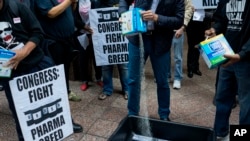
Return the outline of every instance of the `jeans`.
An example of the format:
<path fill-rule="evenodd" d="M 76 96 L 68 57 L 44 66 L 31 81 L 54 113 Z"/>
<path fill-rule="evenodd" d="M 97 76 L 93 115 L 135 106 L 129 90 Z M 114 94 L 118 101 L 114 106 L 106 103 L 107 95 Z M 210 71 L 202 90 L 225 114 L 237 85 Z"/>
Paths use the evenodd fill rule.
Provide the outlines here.
<path fill-rule="evenodd" d="M 109 96 L 112 95 L 113 91 L 113 80 L 112 82 L 113 74 L 113 69 L 114 65 L 105 65 L 107 66 L 102 66 L 103 83 L 104 84 L 103 87 L 103 93 Z M 128 92 L 128 64 L 117 64 L 120 80 L 120 81 L 122 88 L 123 93 Z"/>
<path fill-rule="evenodd" d="M 3 82 L 3 84 L 5 92 L 6 97 L 8 101 L 9 107 L 12 113 L 12 115 L 15 121 L 16 125 L 16 129 L 18 136 L 19 141 L 24 141 L 21 129 L 17 115 L 16 110 L 14 104 L 14 103 L 11 92 L 9 82 L 10 79 L 4 79 Z M 13 71 L 12 78 L 23 75 L 39 71 L 46 68 L 53 66 L 53 62 L 50 58 L 46 57 L 44 57 L 42 61 L 40 61 L 38 65 L 35 67 L 31 69 L 24 72 L 18 72 L 18 73 Z"/>
<path fill-rule="evenodd" d="M 174 53 L 174 60 L 175 64 L 174 75 L 174 80 L 179 80 L 180 82 L 183 78 L 182 63 L 183 59 L 182 58 L 183 54 L 184 34 L 182 34 L 179 38 L 173 37 L 172 46 Z M 168 77 L 171 78 L 171 52 L 170 50 L 169 61 L 169 73 Z"/>
<path fill-rule="evenodd" d="M 169 62 L 169 52 L 166 52 L 159 55 L 154 54 L 151 37 L 151 36 L 147 35 L 143 36 L 143 37 L 144 47 L 144 58 L 140 59 L 140 57 L 143 57 L 143 56 L 140 56 L 140 47 L 134 45 L 130 43 L 129 44 L 129 79 L 128 84 L 129 88 L 128 97 L 128 106 L 127 104 L 128 111 L 128 115 L 137 115 L 139 114 L 140 106 L 141 84 L 142 76 L 141 77 L 142 68 L 144 65 L 148 57 L 150 57 L 150 59 L 156 81 L 157 87 L 158 109 L 158 113 L 161 119 L 167 119 L 170 113 L 170 90 L 169 85 L 167 80 L 168 76 L 168 72 L 165 70 L 169 70 L 169 66 L 167 62 Z"/>
<path fill-rule="evenodd" d="M 235 94 L 235 89 L 238 89 L 238 97 L 240 108 L 239 119 L 239 123 L 240 125 L 245 124 L 250 124 L 250 89 L 249 91 L 250 83 L 250 72 L 249 74 L 250 67 L 250 63 L 248 62 L 241 61 L 225 68 L 224 67 L 220 67 L 219 72 L 218 82 L 216 94 L 216 113 L 214 125 L 214 128 L 217 136 L 223 137 L 227 135 L 229 132 L 229 118 L 231 113 L 232 105 L 234 104 L 235 100 L 236 92 Z M 235 85 L 236 81 L 237 79 L 237 86 Z"/>

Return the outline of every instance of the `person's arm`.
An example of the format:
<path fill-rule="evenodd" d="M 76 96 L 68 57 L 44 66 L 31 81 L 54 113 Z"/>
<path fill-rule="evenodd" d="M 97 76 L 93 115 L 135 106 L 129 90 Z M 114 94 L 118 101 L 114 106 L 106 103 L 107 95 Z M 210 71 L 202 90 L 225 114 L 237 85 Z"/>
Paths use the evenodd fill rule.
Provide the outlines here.
<path fill-rule="evenodd" d="M 75 25 L 77 29 L 83 29 L 85 25 L 85 22 L 82 21 L 80 14 L 78 8 L 79 10 L 79 1 L 76 6 L 76 8 L 73 13 L 74 17 Z"/>
<path fill-rule="evenodd" d="M 226 14 L 226 9 L 225 4 L 226 6 L 226 0 L 220 0 L 218 3 L 217 9 L 216 10 L 214 14 L 213 15 L 213 23 L 211 28 L 205 31 L 205 36 L 209 37 L 210 38 L 215 36 L 221 33 L 225 33 L 227 27 L 228 21 Z"/>
<path fill-rule="evenodd" d="M 216 10 L 214 14 L 213 13 L 213 17 L 214 25 L 213 23 L 212 27 L 215 31 L 215 32 L 217 35 L 221 33 L 225 33 L 225 32 L 227 28 L 228 23 L 228 19 L 226 15 L 226 6 L 225 6 L 227 2 L 225 1 L 227 0 L 220 0 L 218 3 L 218 5 Z"/>
<path fill-rule="evenodd" d="M 39 22 L 38 21 L 35 16 L 27 7 L 23 5 L 19 5 L 21 10 L 18 11 L 20 11 L 19 15 L 22 21 L 22 26 L 27 33 L 28 37 L 29 35 L 28 41 L 24 43 L 24 45 L 21 49 L 17 49 L 13 51 L 16 53 L 16 55 L 9 60 L 7 65 L 11 66 L 14 69 L 16 69 L 19 63 L 29 55 L 37 46 L 43 38 L 43 32 Z M 19 30 L 22 31 L 22 29 Z"/>
<path fill-rule="evenodd" d="M 229 59 L 229 61 L 221 66 L 225 67 L 228 66 L 237 62 L 241 60 L 250 60 L 250 39 L 248 39 L 248 40 L 243 46 L 240 52 L 236 54 L 231 55 L 227 54 L 224 55 L 225 58 Z"/>
<path fill-rule="evenodd" d="M 155 13 L 154 14 L 152 19 L 148 18 L 148 20 L 154 20 L 155 22 L 156 29 L 157 28 L 171 28 L 175 29 L 179 28 L 183 25 L 184 13 L 185 9 L 184 0 L 178 0 L 177 2 L 176 0 L 176 5 L 174 11 L 175 14 L 172 16 L 167 16 Z"/>
<path fill-rule="evenodd" d="M 47 16 L 50 18 L 54 18 L 61 14 L 70 6 L 72 6 L 70 5 L 76 1 L 77 0 L 64 0 L 64 1 L 55 6 L 48 11 Z"/>
<path fill-rule="evenodd" d="M 78 8 L 79 10 L 79 1 L 76 6 L 76 11 L 75 9 L 73 14 L 74 16 L 75 25 L 78 31 L 79 30 L 84 29 L 85 30 L 91 34 L 93 34 L 93 30 L 88 26 L 90 25 L 88 25 L 84 22 L 83 21 L 81 17 Z"/>
<path fill-rule="evenodd" d="M 193 9 L 191 0 L 185 0 L 185 8 L 184 21 L 183 25 L 178 29 L 175 31 L 175 38 L 179 38 L 184 32 L 185 31 L 188 24 L 192 17 L 193 13 Z"/>
<path fill-rule="evenodd" d="M 185 10 L 184 21 L 184 25 L 183 25 L 185 29 L 187 25 L 188 27 L 188 24 L 190 21 L 194 12 L 193 10 L 192 1 L 193 0 L 185 0 Z"/>
<path fill-rule="evenodd" d="M 74 0 L 76 1 L 72 1 L 71 7 L 72 5 L 72 10 L 75 11 L 78 3 L 78 0 Z"/>
<path fill-rule="evenodd" d="M 10 59 L 6 65 L 14 69 L 17 69 L 18 66 L 21 61 L 29 55 L 36 46 L 36 44 L 34 42 L 30 41 L 29 41 L 20 49 L 14 50 L 15 54 L 16 52 L 15 56 Z"/>
<path fill-rule="evenodd" d="M 239 53 L 240 58 L 243 60 L 247 59 L 250 60 L 250 38 L 243 46 L 241 51 Z"/>

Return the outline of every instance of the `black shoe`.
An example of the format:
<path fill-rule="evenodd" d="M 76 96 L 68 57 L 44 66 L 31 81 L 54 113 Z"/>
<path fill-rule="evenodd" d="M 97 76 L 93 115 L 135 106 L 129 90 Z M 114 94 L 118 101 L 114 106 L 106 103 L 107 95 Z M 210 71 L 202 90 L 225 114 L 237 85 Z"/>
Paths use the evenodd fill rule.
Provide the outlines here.
<path fill-rule="evenodd" d="M 213 103 L 214 106 L 216 106 L 216 101 L 214 97 L 212 104 Z"/>
<path fill-rule="evenodd" d="M 236 108 L 237 106 L 236 102 L 232 105 L 232 109 Z"/>
<path fill-rule="evenodd" d="M 83 129 L 81 125 L 73 122 L 73 129 L 74 133 L 78 133 L 83 132 Z"/>
<path fill-rule="evenodd" d="M 0 83 L 0 91 L 3 91 L 4 89 L 2 85 Z"/>
<path fill-rule="evenodd" d="M 193 72 L 192 71 L 188 71 L 188 74 L 187 74 L 189 78 L 192 78 L 193 76 Z"/>
<path fill-rule="evenodd" d="M 237 99 L 236 97 L 233 105 L 232 104 L 232 109 L 236 108 L 237 106 Z"/>
<path fill-rule="evenodd" d="M 192 72 L 197 75 L 202 76 L 202 72 L 201 74 L 200 70 L 197 70 Z"/>

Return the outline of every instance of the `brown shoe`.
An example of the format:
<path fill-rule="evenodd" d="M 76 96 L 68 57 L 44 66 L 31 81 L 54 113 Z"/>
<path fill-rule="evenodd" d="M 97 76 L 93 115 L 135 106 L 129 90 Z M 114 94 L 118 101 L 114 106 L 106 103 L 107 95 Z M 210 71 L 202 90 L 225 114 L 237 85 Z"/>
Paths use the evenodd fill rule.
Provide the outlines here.
<path fill-rule="evenodd" d="M 101 93 L 98 97 L 99 100 L 103 100 L 107 98 L 107 95 L 103 93 Z"/>

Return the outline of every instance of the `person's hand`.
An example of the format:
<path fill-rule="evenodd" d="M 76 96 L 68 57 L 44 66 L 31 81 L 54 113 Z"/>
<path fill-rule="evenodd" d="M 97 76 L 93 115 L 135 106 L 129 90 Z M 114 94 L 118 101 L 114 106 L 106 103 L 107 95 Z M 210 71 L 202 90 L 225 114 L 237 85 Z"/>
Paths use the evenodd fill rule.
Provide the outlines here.
<path fill-rule="evenodd" d="M 119 17 L 118 22 L 121 23 L 123 22 L 121 17 Z"/>
<path fill-rule="evenodd" d="M 13 51 L 16 53 L 15 56 L 14 56 L 7 62 L 6 66 L 12 68 L 13 69 L 17 69 L 18 66 L 21 61 L 28 55 L 27 52 L 24 51 L 24 49 L 18 49 Z"/>
<path fill-rule="evenodd" d="M 195 8 L 192 4 L 192 8 L 191 6 L 192 9 L 192 12 L 195 12 Z"/>
<path fill-rule="evenodd" d="M 226 67 L 235 63 L 239 61 L 240 61 L 240 57 L 239 54 L 225 54 L 224 57 L 228 59 L 229 59 L 226 63 L 221 65 L 222 67 Z"/>
<path fill-rule="evenodd" d="M 90 26 L 86 25 L 84 26 L 84 30 L 85 30 L 91 34 L 93 34 L 93 31 Z"/>
<path fill-rule="evenodd" d="M 211 28 L 205 31 L 205 37 L 207 37 L 211 38 L 217 35 L 216 34 L 216 33 L 214 28 Z"/>
<path fill-rule="evenodd" d="M 179 28 L 181 29 L 175 30 L 175 36 L 174 34 L 175 38 L 177 38 L 181 37 L 184 31 L 184 28 L 183 27 Z"/>
<path fill-rule="evenodd" d="M 145 21 L 157 21 L 158 19 L 158 15 L 154 13 L 153 12 L 152 10 L 148 10 L 146 11 L 142 11 L 140 12 L 142 16 L 142 19 Z"/>

